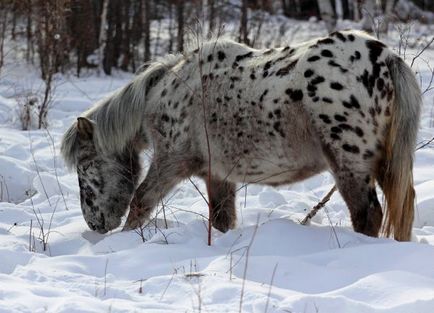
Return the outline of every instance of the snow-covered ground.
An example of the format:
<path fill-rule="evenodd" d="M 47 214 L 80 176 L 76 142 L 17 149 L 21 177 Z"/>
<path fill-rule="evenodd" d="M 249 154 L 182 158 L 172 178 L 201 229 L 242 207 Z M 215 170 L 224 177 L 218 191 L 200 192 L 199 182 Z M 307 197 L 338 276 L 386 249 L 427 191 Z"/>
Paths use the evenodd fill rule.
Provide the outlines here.
<path fill-rule="evenodd" d="M 165 222 L 161 205 L 157 210 L 156 220 L 146 228 L 142 237 L 137 233 L 116 231 L 103 235 L 90 231 L 82 218 L 76 174 L 67 171 L 58 153 L 62 134 L 78 115 L 94 102 L 129 81 L 132 75 L 117 72 L 111 77 L 90 73 L 79 79 L 72 76 L 57 76 L 53 104 L 49 112 L 49 130 L 21 131 L 16 102 L 29 90 L 38 90 L 42 84 L 35 70 L 9 55 L 8 63 L 1 73 L 0 90 L 0 312 L 216 312 L 373 313 L 434 313 L 434 145 L 427 146 L 416 153 L 415 176 L 417 207 L 412 242 L 400 243 L 390 239 L 368 237 L 352 232 L 347 208 L 337 192 L 309 226 L 298 225 L 306 212 L 330 190 L 334 183 L 330 175 L 325 173 L 298 184 L 279 188 L 251 185 L 238 191 L 238 224 L 236 229 L 225 234 L 213 231 L 213 246 L 207 246 L 206 222 L 207 206 L 190 181 L 183 183 L 164 200 Z M 432 138 L 434 134 L 434 90 L 424 94 L 424 107 L 419 142 Z M 429 81 L 431 73 L 425 60 L 434 66 L 434 50 L 427 50 L 414 67 L 421 75 L 423 90 Z M 305 23 L 295 29 L 294 36 L 297 40 L 325 34 L 323 28 Z M 411 38 L 423 38 L 424 26 L 417 26 Z M 406 52 L 408 62 L 420 46 L 415 45 Z M 396 48 L 397 36 L 394 31 L 388 41 Z M 200 189 L 204 192 L 204 185 L 197 180 Z"/>

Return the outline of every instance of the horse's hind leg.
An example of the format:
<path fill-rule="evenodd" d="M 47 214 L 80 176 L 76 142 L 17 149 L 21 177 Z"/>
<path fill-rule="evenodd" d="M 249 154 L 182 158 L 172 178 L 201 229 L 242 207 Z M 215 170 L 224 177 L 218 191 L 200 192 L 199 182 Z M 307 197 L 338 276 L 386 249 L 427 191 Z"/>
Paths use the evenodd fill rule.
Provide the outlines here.
<path fill-rule="evenodd" d="M 236 194 L 235 188 L 235 184 L 230 182 L 212 178 L 210 182 L 209 182 L 207 177 L 204 177 L 207 185 L 208 196 L 211 206 L 212 210 L 210 218 L 213 226 L 222 232 L 225 232 L 235 227 L 236 223 L 235 196 Z"/>
<path fill-rule="evenodd" d="M 337 187 L 349 209 L 354 230 L 369 236 L 378 237 L 382 222 L 383 215 L 381 206 L 378 200 L 375 188 L 375 183 L 374 174 L 371 166 L 365 161 L 359 160 L 358 156 L 350 155 L 345 151 L 331 150 L 325 149 L 327 159 L 328 159 Z"/>
<path fill-rule="evenodd" d="M 344 171 L 341 171 L 334 174 L 337 186 L 349 209 L 354 230 L 369 236 L 378 237 L 382 221 L 382 210 L 376 194 L 375 185 L 369 174 L 363 174 Z"/>

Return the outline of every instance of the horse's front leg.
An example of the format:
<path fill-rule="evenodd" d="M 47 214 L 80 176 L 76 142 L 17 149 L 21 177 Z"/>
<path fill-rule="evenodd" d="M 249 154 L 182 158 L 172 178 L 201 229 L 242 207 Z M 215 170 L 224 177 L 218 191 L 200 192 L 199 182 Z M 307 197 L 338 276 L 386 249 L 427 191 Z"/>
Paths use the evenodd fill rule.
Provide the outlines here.
<path fill-rule="evenodd" d="M 194 158 L 187 160 L 182 158 L 178 158 L 154 157 L 145 179 L 136 190 L 130 204 L 130 211 L 123 230 L 130 230 L 142 226 L 149 218 L 153 210 L 160 201 L 182 180 L 192 175 L 197 171 L 200 161 Z"/>
<path fill-rule="evenodd" d="M 235 184 L 228 181 L 214 178 L 208 179 L 208 177 L 204 177 L 207 187 L 208 196 L 211 206 L 212 211 L 210 217 L 212 222 L 212 226 L 222 232 L 225 232 L 236 227 L 236 211 L 235 204 L 236 188 Z"/>

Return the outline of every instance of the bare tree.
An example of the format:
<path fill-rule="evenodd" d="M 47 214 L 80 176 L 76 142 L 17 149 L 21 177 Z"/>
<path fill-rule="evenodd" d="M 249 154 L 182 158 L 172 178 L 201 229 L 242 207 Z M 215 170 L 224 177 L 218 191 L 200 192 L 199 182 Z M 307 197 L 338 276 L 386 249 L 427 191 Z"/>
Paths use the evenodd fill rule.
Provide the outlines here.
<path fill-rule="evenodd" d="M 26 40 L 27 44 L 26 55 L 26 62 L 30 62 L 31 59 L 33 64 L 34 52 L 33 38 L 32 27 L 33 21 L 32 16 L 33 12 L 32 7 L 32 0 L 26 0 L 25 6 L 26 22 Z"/>
<path fill-rule="evenodd" d="M 4 44 L 6 36 L 7 25 L 8 13 L 7 5 L 2 1 L 0 4 L 0 55 L 0 71 L 4 63 Z"/>
<path fill-rule="evenodd" d="M 241 18 L 240 23 L 239 38 L 239 42 L 244 43 L 248 45 L 249 44 L 248 35 L 247 20 L 248 22 L 248 0 L 242 0 L 241 9 Z"/>
<path fill-rule="evenodd" d="M 336 17 L 330 0 L 318 0 L 318 5 L 321 19 L 324 21 L 328 32 L 333 32 L 331 31 L 335 30 L 336 24 Z"/>
<path fill-rule="evenodd" d="M 178 0 L 176 5 L 177 21 L 177 50 L 181 52 L 184 50 L 184 1 L 182 0 Z"/>
<path fill-rule="evenodd" d="M 342 20 L 343 18 L 343 7 L 342 0 L 335 0 L 335 6 L 336 16 L 338 20 Z"/>
<path fill-rule="evenodd" d="M 151 6 L 150 0 L 144 0 L 144 26 L 143 24 L 144 32 L 144 60 L 145 62 L 150 60 L 151 56 L 150 47 L 150 38 L 151 40 L 150 32 Z"/>
<path fill-rule="evenodd" d="M 38 13 L 36 38 L 37 40 L 38 54 L 40 62 L 41 76 L 45 83 L 45 88 L 42 102 L 39 107 L 38 128 L 46 127 L 46 120 L 49 107 L 51 102 L 53 77 L 55 73 L 62 69 L 66 61 L 66 57 L 64 51 L 68 50 L 66 45 L 67 39 L 65 11 L 69 8 L 69 0 L 37 0 L 37 7 Z"/>
<path fill-rule="evenodd" d="M 374 25 L 375 9 L 375 0 L 365 0 L 362 9 L 362 17 L 363 15 L 362 24 L 362 29 L 368 32 L 372 32 L 373 30 Z"/>
<path fill-rule="evenodd" d="M 380 26 L 380 31 L 383 33 L 387 33 L 389 24 L 392 19 L 392 12 L 395 2 L 395 0 L 385 0 L 386 2 L 383 21 Z"/>
<path fill-rule="evenodd" d="M 359 21 L 360 19 L 360 13 L 359 8 L 360 10 L 359 0 L 349 0 L 352 1 L 352 7 L 351 5 L 353 12 L 353 18 L 355 21 Z"/>
<path fill-rule="evenodd" d="M 209 23 L 208 32 L 210 34 L 212 33 L 215 27 L 216 12 L 215 5 L 215 0 L 207 0 L 208 14 L 208 19 Z"/>

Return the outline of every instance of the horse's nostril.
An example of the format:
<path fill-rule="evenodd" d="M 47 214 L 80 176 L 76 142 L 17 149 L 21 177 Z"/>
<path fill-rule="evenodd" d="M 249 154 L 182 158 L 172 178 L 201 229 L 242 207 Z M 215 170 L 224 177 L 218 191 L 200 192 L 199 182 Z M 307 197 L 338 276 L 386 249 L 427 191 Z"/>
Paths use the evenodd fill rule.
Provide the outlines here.
<path fill-rule="evenodd" d="M 97 227 L 92 223 L 90 222 L 89 221 L 88 225 L 91 229 L 91 230 L 95 231 Z"/>

